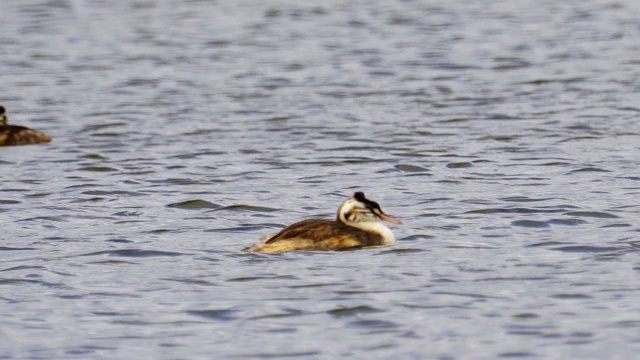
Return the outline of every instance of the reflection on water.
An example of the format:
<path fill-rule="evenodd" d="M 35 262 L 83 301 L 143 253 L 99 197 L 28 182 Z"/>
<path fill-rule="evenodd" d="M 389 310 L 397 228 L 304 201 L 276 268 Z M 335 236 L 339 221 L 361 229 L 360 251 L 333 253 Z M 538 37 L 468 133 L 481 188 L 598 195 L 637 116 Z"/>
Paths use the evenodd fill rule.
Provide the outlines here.
<path fill-rule="evenodd" d="M 0 102 L 17 119 L 54 137 L 50 144 L 0 149 L 0 216 L 4 227 L 0 250 L 1 358 L 227 358 L 233 357 L 392 358 L 558 358 L 632 358 L 638 350 L 638 225 L 639 64 L 636 2 L 589 1 L 542 5 L 532 2 L 325 2 L 321 4 L 139 1 L 118 3 L 38 0 L 0 3 L 0 75 L 3 85 Z M 356 190 L 363 190 L 404 222 L 393 229 L 398 241 L 393 247 L 334 253 L 249 254 L 239 250 L 290 223 L 310 217 L 333 217 L 337 205 Z"/>

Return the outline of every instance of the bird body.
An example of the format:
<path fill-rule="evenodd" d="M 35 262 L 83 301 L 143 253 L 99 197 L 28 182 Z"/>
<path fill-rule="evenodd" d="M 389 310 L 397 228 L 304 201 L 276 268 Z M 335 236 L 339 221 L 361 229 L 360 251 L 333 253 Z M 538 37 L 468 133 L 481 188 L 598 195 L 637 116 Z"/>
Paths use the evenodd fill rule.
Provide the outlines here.
<path fill-rule="evenodd" d="M 22 145 L 42 143 L 51 141 L 51 137 L 41 132 L 22 126 L 12 125 L 8 125 L 8 119 L 5 113 L 5 108 L 0 105 L 0 146 L 5 146 Z"/>
<path fill-rule="evenodd" d="M 383 213 L 378 204 L 366 198 L 362 192 L 357 192 L 354 196 L 344 201 L 338 209 L 336 220 L 318 219 L 311 219 L 298 222 L 286 227 L 274 236 L 265 238 L 260 242 L 244 250 L 254 252 L 278 253 L 299 250 L 314 250 L 319 251 L 342 250 L 348 250 L 365 247 L 390 245 L 394 243 L 395 239 L 391 230 L 377 220 L 383 220 L 400 225 L 399 221 Z"/>

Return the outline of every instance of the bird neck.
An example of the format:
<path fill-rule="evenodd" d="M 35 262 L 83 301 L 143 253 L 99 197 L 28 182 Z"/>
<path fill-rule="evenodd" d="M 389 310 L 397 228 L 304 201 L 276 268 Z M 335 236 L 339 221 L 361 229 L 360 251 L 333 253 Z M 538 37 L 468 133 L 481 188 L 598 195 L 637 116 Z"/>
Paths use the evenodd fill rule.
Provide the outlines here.
<path fill-rule="evenodd" d="M 374 233 L 381 236 L 383 239 L 383 243 L 380 245 L 389 245 L 395 243 L 395 238 L 391 230 L 383 224 L 379 222 L 345 222 L 346 225 L 354 227 L 369 233 Z"/>

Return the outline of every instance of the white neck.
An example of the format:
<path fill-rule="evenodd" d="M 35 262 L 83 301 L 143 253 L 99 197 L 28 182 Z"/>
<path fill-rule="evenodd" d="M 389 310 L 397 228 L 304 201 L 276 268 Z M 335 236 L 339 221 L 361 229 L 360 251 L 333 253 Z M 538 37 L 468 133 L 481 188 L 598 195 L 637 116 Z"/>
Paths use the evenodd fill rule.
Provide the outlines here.
<path fill-rule="evenodd" d="M 379 222 L 347 222 L 346 225 L 352 226 L 358 228 L 367 232 L 379 234 L 383 239 L 383 243 L 380 245 L 390 245 L 395 242 L 395 238 L 391 230 L 383 224 Z"/>

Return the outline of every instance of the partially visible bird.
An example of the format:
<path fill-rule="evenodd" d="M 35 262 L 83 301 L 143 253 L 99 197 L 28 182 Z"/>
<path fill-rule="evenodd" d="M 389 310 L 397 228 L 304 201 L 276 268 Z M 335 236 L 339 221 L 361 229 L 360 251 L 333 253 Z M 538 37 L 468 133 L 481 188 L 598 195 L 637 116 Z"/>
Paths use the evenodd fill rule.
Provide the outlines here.
<path fill-rule="evenodd" d="M 22 126 L 12 125 L 8 125 L 8 119 L 5 113 L 5 108 L 0 105 L 0 146 L 24 145 L 42 143 L 51 141 L 51 137 L 41 132 Z"/>

